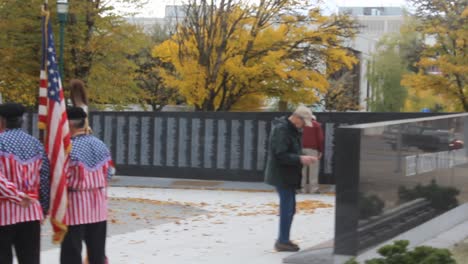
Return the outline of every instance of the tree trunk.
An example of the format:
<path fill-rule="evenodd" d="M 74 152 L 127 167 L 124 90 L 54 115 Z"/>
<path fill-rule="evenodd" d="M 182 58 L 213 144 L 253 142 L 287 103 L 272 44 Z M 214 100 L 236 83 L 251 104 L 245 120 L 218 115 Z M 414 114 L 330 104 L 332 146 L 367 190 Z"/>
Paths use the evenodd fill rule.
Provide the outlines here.
<path fill-rule="evenodd" d="M 196 111 L 207 112 L 214 112 L 216 110 L 215 107 L 214 103 L 214 99 L 206 99 L 201 106 L 196 106 L 195 105 Z"/>
<path fill-rule="evenodd" d="M 286 101 L 280 100 L 278 104 L 278 111 L 283 112 L 287 112 L 288 110 L 288 102 Z"/>
<path fill-rule="evenodd" d="M 82 47 L 77 47 L 73 46 L 71 50 L 72 59 L 75 65 L 74 77 L 82 80 L 86 82 L 90 74 L 94 58 L 91 46 L 91 42 L 93 38 L 95 25 L 96 21 L 95 20 L 97 15 L 98 15 L 101 4 L 100 0 L 94 1 L 88 0 L 86 10 L 85 19 L 85 23 L 86 29 L 84 42 Z M 79 22 L 76 14 L 70 13 L 70 27 L 76 26 Z M 72 42 L 76 42 L 78 41 L 73 39 L 73 33 L 72 36 Z"/>

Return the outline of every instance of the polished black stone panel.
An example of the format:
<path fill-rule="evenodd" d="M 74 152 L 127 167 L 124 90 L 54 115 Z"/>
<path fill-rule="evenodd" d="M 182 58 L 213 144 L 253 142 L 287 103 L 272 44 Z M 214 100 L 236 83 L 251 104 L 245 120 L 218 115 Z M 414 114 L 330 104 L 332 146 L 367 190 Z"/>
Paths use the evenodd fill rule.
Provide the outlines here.
<path fill-rule="evenodd" d="M 336 133 L 336 164 L 337 202 L 335 240 L 335 253 L 345 255 L 355 255 L 367 248 L 374 246 L 427 221 L 459 205 L 468 201 L 468 149 L 465 144 L 468 139 L 468 114 L 456 115 L 361 125 L 339 128 Z"/>
<path fill-rule="evenodd" d="M 350 129 L 344 128 L 338 130 L 336 136 L 336 164 L 340 164 L 336 168 L 337 181 L 336 188 L 336 201 L 337 207 L 335 215 L 336 219 L 335 224 L 335 252 L 344 255 L 353 255 L 358 249 L 358 237 L 357 233 L 359 213 L 358 206 L 359 206 L 357 194 L 359 186 L 360 162 L 360 150 L 361 130 L 357 129 Z"/>

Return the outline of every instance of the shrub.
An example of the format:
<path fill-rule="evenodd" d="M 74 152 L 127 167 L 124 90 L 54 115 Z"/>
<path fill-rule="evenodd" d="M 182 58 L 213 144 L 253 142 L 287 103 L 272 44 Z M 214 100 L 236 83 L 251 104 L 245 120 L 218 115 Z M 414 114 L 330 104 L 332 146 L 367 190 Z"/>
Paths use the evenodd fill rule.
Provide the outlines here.
<path fill-rule="evenodd" d="M 379 249 L 378 252 L 382 257 L 366 261 L 365 264 L 456 264 L 456 261 L 452 257 L 451 253 L 446 249 L 441 249 L 425 246 L 416 247 L 414 250 L 409 251 L 408 248 L 409 242 L 405 240 L 397 241 L 390 245 L 387 245 Z M 360 264 L 354 259 L 353 259 L 345 263 L 348 264 Z"/>

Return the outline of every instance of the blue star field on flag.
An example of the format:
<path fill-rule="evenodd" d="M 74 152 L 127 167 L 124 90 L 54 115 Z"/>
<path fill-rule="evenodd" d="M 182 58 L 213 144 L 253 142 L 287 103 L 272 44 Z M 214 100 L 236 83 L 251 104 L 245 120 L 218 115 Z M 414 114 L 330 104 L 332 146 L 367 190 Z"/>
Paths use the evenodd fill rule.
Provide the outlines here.
<path fill-rule="evenodd" d="M 48 86 L 48 98 L 55 101 L 60 102 L 60 86 L 61 80 L 57 62 L 56 58 L 56 54 L 53 35 L 53 31 L 50 23 L 48 23 L 48 30 L 47 41 L 43 45 L 47 44 L 47 50 L 46 48 L 47 53 L 46 62 L 47 66 Z"/>

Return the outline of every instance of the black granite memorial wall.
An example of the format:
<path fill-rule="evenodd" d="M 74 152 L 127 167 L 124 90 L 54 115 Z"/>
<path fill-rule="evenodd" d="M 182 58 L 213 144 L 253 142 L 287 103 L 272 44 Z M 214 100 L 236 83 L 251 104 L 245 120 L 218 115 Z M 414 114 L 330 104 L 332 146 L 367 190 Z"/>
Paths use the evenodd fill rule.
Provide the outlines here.
<path fill-rule="evenodd" d="M 120 175 L 221 180 L 248 181 L 262 181 L 267 151 L 267 143 L 271 122 L 274 118 L 288 114 L 279 112 L 267 113 L 246 113 L 224 112 L 215 113 L 197 112 L 93 112 L 90 116 L 90 124 L 95 135 L 106 143 L 111 150 Z M 321 166 L 320 177 L 320 182 L 324 184 L 335 184 L 333 165 L 334 155 L 334 134 L 338 126 L 345 124 L 355 124 L 434 115 L 425 113 L 364 113 L 360 112 L 346 113 L 332 113 L 317 113 L 318 121 L 322 123 L 325 133 L 325 151 Z M 36 136 L 40 135 L 37 126 L 37 115 L 31 113 L 25 116 L 24 129 Z"/>
<path fill-rule="evenodd" d="M 468 113 L 449 116 L 397 121 L 341 127 L 336 132 L 336 206 L 335 253 L 341 255 L 356 255 L 366 249 L 379 244 L 421 224 L 468 201 L 468 149 L 466 145 L 468 138 Z"/>

